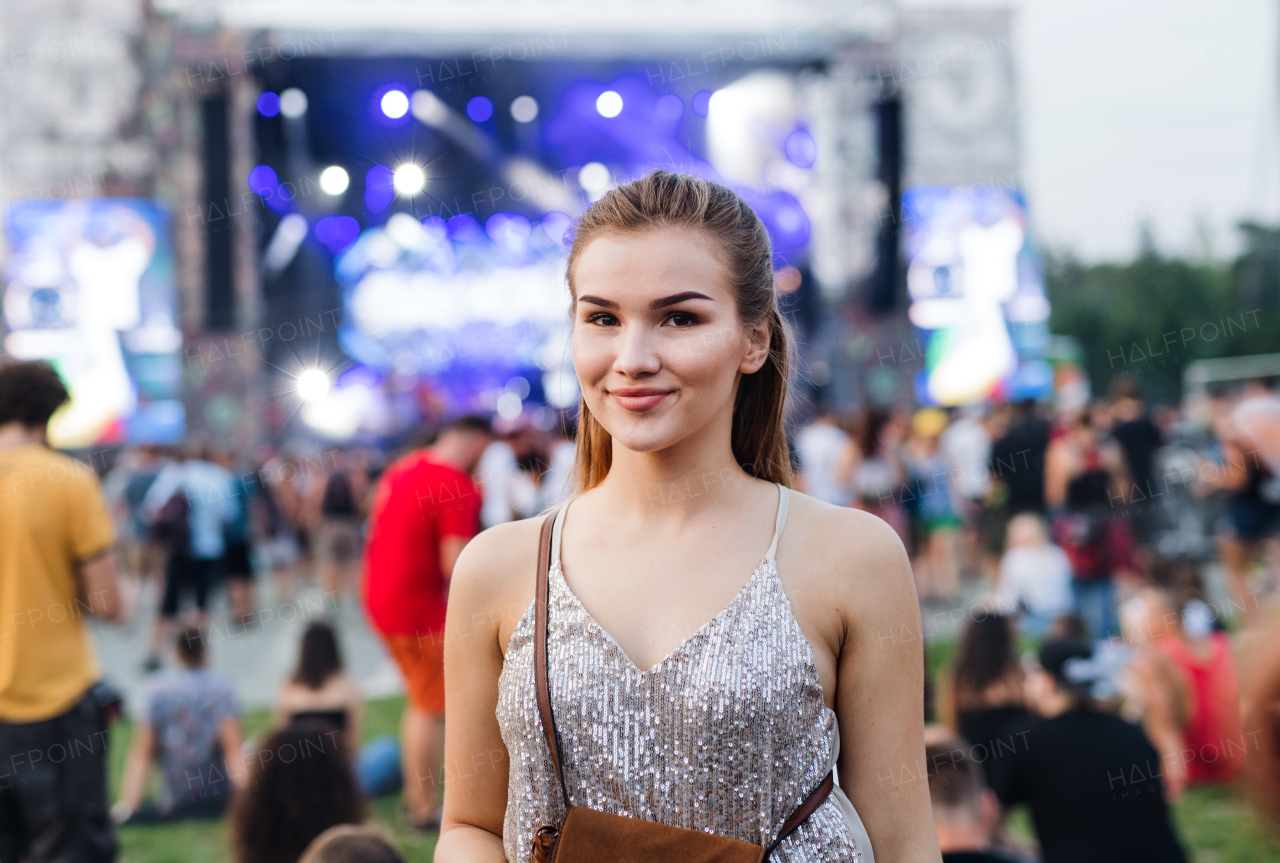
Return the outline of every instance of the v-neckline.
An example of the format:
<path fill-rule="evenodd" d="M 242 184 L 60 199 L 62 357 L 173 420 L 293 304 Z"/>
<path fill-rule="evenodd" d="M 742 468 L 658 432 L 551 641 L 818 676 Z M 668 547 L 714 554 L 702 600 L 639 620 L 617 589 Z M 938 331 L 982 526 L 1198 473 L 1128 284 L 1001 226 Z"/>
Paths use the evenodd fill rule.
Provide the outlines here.
<path fill-rule="evenodd" d="M 683 640 L 678 645 L 647 669 L 641 669 L 611 633 L 595 618 L 568 584 L 563 572 L 559 559 L 555 560 L 552 567 L 559 576 L 559 580 L 568 596 L 594 628 L 617 650 L 631 670 L 643 678 L 652 674 L 674 657 L 681 653 L 700 635 L 730 613 L 748 593 L 763 571 L 771 564 L 776 568 L 776 563 L 770 555 L 766 555 L 743 586 L 723 609 Z"/>

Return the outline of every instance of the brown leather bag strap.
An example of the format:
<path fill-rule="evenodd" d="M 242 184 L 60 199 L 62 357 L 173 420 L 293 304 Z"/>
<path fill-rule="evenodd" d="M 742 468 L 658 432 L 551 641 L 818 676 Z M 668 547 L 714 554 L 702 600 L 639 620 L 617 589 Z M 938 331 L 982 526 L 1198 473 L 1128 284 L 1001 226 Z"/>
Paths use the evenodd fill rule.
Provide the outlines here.
<path fill-rule="evenodd" d="M 535 687 L 539 712 L 551 759 L 556 769 L 566 810 L 569 804 L 560 757 L 560 749 L 549 697 L 547 643 L 548 637 L 548 617 L 549 573 L 552 532 L 558 511 L 548 515 L 542 525 L 540 533 L 535 586 L 535 657 L 534 661 Z"/>
<path fill-rule="evenodd" d="M 785 822 L 778 835 L 766 850 L 763 858 L 767 860 L 774 849 L 822 805 L 833 790 L 834 784 L 833 773 L 829 772 Z"/>

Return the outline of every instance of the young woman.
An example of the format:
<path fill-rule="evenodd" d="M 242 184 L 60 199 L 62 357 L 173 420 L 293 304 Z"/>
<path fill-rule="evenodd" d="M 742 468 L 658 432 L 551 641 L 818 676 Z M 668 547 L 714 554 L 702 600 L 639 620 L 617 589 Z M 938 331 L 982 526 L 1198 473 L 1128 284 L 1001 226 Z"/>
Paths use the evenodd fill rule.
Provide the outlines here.
<path fill-rule="evenodd" d="M 657 170 L 608 193 L 582 216 L 569 258 L 574 364 L 583 392 L 578 440 L 578 494 L 559 510 L 550 558 L 547 653 L 550 699 L 563 758 L 565 793 L 573 805 L 769 845 L 794 809 L 835 765 L 841 787 L 771 853 L 770 861 L 872 861 L 939 861 L 923 761 L 923 670 L 918 611 L 907 556 L 892 528 L 873 516 L 790 492 L 791 469 L 783 426 L 788 371 L 787 336 L 777 307 L 768 235 L 752 210 L 724 186 Z M 445 808 L 436 859 L 442 863 L 526 863 L 536 829 L 563 817 L 562 792 L 545 738 L 535 695 L 534 593 L 540 518 L 490 528 L 466 547 L 454 571 L 447 626 Z"/>
<path fill-rule="evenodd" d="M 944 677 L 939 700 L 939 719 L 974 748 L 980 763 L 1003 751 L 1002 746 L 1016 745 L 1016 740 L 1008 736 L 1008 727 L 1028 716 L 1023 697 L 1023 671 L 1017 655 L 1011 618 L 997 614 L 973 617 L 961 638 L 954 667 Z"/>
<path fill-rule="evenodd" d="M 302 639 L 298 665 L 294 673 L 280 688 L 273 711 L 273 726 L 280 727 L 299 721 L 314 720 L 327 722 L 341 732 L 353 754 L 359 746 L 364 707 L 363 696 L 353 680 L 345 673 L 336 633 L 328 623 L 314 622 L 307 627 Z"/>

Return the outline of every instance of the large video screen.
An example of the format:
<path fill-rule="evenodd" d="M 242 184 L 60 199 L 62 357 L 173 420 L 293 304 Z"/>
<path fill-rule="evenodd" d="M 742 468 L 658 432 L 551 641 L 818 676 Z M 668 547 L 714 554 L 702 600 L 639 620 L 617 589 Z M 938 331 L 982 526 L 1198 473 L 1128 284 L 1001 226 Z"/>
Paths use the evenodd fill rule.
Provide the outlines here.
<path fill-rule="evenodd" d="M 1002 186 L 916 186 L 903 193 L 903 239 L 908 268 L 909 318 L 917 331 L 926 361 L 915 382 L 916 397 L 925 404 L 955 405 L 991 399 L 1040 398 L 1052 387 L 1052 371 L 1043 358 L 1048 343 L 1048 309 L 1038 257 L 1028 240 L 1025 205 L 1018 190 Z"/>
<path fill-rule="evenodd" d="M 181 392 L 181 335 L 176 322 L 174 268 L 169 212 L 150 199 L 90 199 L 17 201 L 9 206 L 5 221 L 8 252 L 2 301 L 5 353 L 20 359 L 51 360 L 70 390 L 71 402 L 56 413 L 50 425 L 50 444 L 64 449 L 130 443 L 172 443 L 181 439 L 185 426 Z"/>

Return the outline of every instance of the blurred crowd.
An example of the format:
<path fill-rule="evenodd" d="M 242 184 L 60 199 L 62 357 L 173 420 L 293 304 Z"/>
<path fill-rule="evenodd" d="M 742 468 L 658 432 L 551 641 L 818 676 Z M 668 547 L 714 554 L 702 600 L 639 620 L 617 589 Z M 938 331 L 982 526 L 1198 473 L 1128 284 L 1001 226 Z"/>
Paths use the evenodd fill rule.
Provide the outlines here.
<path fill-rule="evenodd" d="M 854 417 L 821 416 L 797 434 L 796 442 L 805 490 L 832 503 L 874 512 L 896 529 L 909 551 L 922 609 L 922 636 L 941 636 L 930 651 L 960 636 L 928 696 L 931 718 L 926 766 L 945 860 L 1076 859 L 1185 860 L 1168 809 L 1193 784 L 1229 784 L 1251 768 L 1265 806 L 1276 812 L 1274 723 L 1280 654 L 1274 613 L 1280 529 L 1280 400 L 1259 383 L 1216 392 L 1186 407 L 1148 411 L 1136 386 L 1122 381 L 1105 400 L 1051 413 L 1033 402 L 944 410 L 864 411 Z M 1009 811 L 1028 803 L 1039 849 L 1022 845 L 1006 830 Z"/>
<path fill-rule="evenodd" d="M 832 504 L 863 509 L 890 524 L 908 549 L 921 607 L 920 637 L 939 672 L 927 685 L 928 749 L 919 777 L 929 783 L 946 860 L 1184 859 L 1169 808 L 1193 784 L 1231 782 L 1251 770 L 1264 810 L 1279 813 L 1280 753 L 1271 725 L 1280 696 L 1280 629 L 1272 625 L 1280 530 L 1280 400 L 1258 384 L 1208 395 L 1202 405 L 1148 411 L 1137 388 L 1125 381 L 1100 401 L 1054 412 L 1033 401 L 957 408 L 866 409 L 851 417 L 820 414 L 798 430 L 792 443 L 801 490 Z M 567 415 L 548 425 L 463 417 L 393 456 L 372 448 L 227 450 L 203 441 L 186 447 L 131 447 L 117 453 L 101 484 L 115 529 L 123 608 L 157 609 L 143 671 L 152 675 L 112 813 L 122 824 L 228 816 L 239 863 L 294 863 L 318 835 L 396 854 L 376 832 L 361 832 L 368 798 L 401 787 L 410 829 L 438 830 L 442 736 L 444 600 L 453 563 L 475 529 L 538 514 L 572 494 L 575 428 Z M 327 622 L 313 622 L 302 637 L 296 669 L 280 686 L 268 731 L 246 742 L 234 682 L 207 670 L 211 597 L 226 591 L 226 626 L 252 628 L 262 591 L 280 600 L 317 588 L 340 602 L 359 602 L 406 679 L 407 703 L 400 736 L 360 745 L 364 708 L 359 688 L 343 670 L 338 634 Z M 1027 803 L 1039 846 L 1027 846 L 1008 829 L 1009 812 Z"/>

